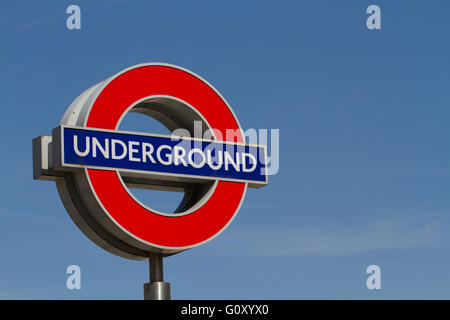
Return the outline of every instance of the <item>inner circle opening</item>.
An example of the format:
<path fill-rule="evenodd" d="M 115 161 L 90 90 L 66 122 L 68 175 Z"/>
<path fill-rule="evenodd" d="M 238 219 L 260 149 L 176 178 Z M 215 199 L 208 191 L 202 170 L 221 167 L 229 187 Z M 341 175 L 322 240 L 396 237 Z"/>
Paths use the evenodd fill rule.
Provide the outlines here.
<path fill-rule="evenodd" d="M 155 134 L 173 134 L 194 137 L 195 133 L 203 135 L 210 127 L 204 118 L 191 106 L 182 100 L 168 96 L 153 96 L 141 100 L 130 106 L 119 121 L 116 129 L 122 130 Z M 181 181 L 162 181 L 119 172 L 120 177 L 130 195 L 142 206 L 155 213 L 167 216 L 176 216 L 185 215 L 193 212 L 207 202 L 218 182 L 213 180 L 199 183 Z M 144 114 L 146 117 L 139 116 Z"/>

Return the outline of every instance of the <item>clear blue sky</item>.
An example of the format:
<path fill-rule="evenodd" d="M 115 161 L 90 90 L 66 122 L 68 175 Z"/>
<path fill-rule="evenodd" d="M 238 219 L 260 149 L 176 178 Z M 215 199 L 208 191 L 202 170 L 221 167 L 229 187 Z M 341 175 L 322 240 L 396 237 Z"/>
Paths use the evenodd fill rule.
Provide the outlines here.
<path fill-rule="evenodd" d="M 159 61 L 181 65 L 201 75 L 215 86 L 229 101 L 244 128 L 280 128 L 281 160 L 279 175 L 270 177 L 270 186 L 257 190 L 251 189 L 236 219 L 222 235 L 205 245 L 165 260 L 166 281 L 171 281 L 174 299 L 197 299 L 420 298 L 450 298 L 450 78 L 450 3 L 446 0 L 420 1 L 336 0 L 282 1 L 21 1 L 3 2 L 0 11 L 0 40 L 2 132 L 0 165 L 3 169 L 0 193 L 0 298 L 75 299 L 142 299 L 142 283 L 148 281 L 147 264 L 117 257 L 96 246 L 81 233 L 67 215 L 53 183 L 32 180 L 31 139 L 56 127 L 68 106 L 82 91 L 128 66 L 145 62 Z M 365 27 L 366 7 L 377 3 L 382 9 L 382 30 L 371 31 Z M 82 31 L 66 30 L 66 7 L 77 3 L 82 9 Z M 82 272 L 82 290 L 67 291 L 65 269 L 70 264 L 80 265 Z M 160 195 L 156 192 L 138 195 L 157 209 L 174 207 L 175 195 Z M 366 267 L 372 264 L 380 265 L 382 273 L 382 290 L 366 289 Z M 124 125 L 130 128 L 144 128 L 143 120 L 130 118 Z"/>

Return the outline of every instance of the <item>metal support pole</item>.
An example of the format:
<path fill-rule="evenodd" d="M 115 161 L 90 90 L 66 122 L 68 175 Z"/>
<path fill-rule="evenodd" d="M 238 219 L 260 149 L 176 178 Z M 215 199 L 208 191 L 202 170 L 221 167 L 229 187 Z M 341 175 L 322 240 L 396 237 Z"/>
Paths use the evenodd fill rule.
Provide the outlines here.
<path fill-rule="evenodd" d="M 144 300 L 170 300 L 170 284 L 163 281 L 163 258 L 161 254 L 149 254 L 149 264 L 150 282 L 144 284 Z"/>

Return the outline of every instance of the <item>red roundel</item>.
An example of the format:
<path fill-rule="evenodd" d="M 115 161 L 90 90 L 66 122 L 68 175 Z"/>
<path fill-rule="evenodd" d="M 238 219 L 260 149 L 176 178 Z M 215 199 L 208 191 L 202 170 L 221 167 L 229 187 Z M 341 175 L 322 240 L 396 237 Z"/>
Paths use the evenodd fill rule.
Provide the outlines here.
<path fill-rule="evenodd" d="M 136 202 L 122 183 L 117 172 L 94 169 L 87 169 L 91 186 L 103 208 L 110 217 L 119 227 L 138 241 L 161 248 L 182 249 L 198 245 L 212 238 L 222 231 L 231 221 L 237 212 L 245 194 L 246 188 L 246 183 L 237 182 L 219 181 L 208 201 L 190 214 L 169 216 L 156 213 Z M 85 123 L 86 127 L 109 129 L 116 129 L 120 120 L 129 107 L 138 101 L 147 97 L 157 95 L 172 96 L 186 102 L 205 118 L 211 127 L 226 133 L 226 129 L 240 130 L 240 127 L 232 111 L 224 100 L 213 87 L 197 76 L 185 70 L 170 65 L 143 65 L 120 74 L 108 83 L 98 96 L 92 106 Z M 236 142 L 244 142 L 243 137 L 239 135 Z"/>

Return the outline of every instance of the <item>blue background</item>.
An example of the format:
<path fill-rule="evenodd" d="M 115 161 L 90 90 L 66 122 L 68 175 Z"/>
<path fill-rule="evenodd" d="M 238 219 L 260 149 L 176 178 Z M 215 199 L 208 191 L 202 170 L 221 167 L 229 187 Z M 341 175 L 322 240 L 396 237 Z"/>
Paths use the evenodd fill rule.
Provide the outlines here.
<path fill-rule="evenodd" d="M 450 298 L 450 108 L 450 41 L 450 3 L 446 0 L 423 1 L 335 0 L 276 1 L 136 1 L 19 1 L 3 1 L 0 12 L 1 65 L 0 104 L 2 108 L 0 234 L 0 298 L 117 299 L 142 299 L 142 284 L 148 281 L 147 263 L 117 257 L 97 247 L 78 230 L 65 211 L 53 182 L 32 181 L 31 139 L 40 134 L 49 134 L 72 101 L 84 90 L 129 66 L 144 62 L 159 61 L 181 65 L 199 74 L 213 84 L 230 103 L 244 128 L 280 128 L 280 172 L 269 178 L 270 186 L 250 191 L 236 219 L 222 235 L 205 245 L 169 258 L 165 262 L 166 280 L 172 283 L 174 299 L 205 298 L 251 299 L 354 298 Z M 168 133 L 154 122 L 129 115 L 120 129 Z M 82 30 L 72 31 L 66 29 L 66 8 L 74 2 L 82 9 Z M 382 290 L 367 290 L 366 285 L 366 267 L 372 264 L 380 265 L 382 273 Z M 155 193 L 137 194 L 155 208 L 170 208 L 177 196 Z M 82 290 L 66 289 L 66 267 L 71 264 L 80 265 L 82 273 Z M 382 12 L 382 30 L 366 29 L 366 7 L 378 3 Z"/>
<path fill-rule="evenodd" d="M 258 160 L 258 155 L 263 153 L 261 148 L 249 146 L 204 142 L 195 143 L 190 140 L 180 140 L 169 137 L 160 137 L 98 131 L 63 128 L 64 163 L 71 164 L 112 168 L 179 174 L 208 177 L 234 179 L 240 180 L 266 182 L 266 176 L 259 173 L 265 172 L 264 167 L 265 160 Z M 202 150 L 206 161 L 208 161 L 207 150 L 211 152 L 211 158 L 215 166 L 219 160 L 223 161 L 222 166 L 216 170 L 212 169 L 206 162 L 201 168 L 194 167 L 188 159 L 188 152 L 195 148 Z M 121 146 L 117 146 L 115 151 L 117 156 L 125 154 L 123 159 L 112 159 L 111 155 L 112 149 L 112 143 L 108 141 L 108 159 L 97 148 L 97 156 L 93 157 L 93 138 L 97 139 L 105 149 L 105 140 L 116 139 L 122 141 L 127 147 L 127 151 Z M 150 162 L 150 159 L 138 161 L 129 161 L 130 149 L 127 144 L 131 141 L 140 143 L 133 147 L 133 158 L 143 159 L 142 150 L 142 143 L 149 143 L 154 147 L 152 154 L 155 163 Z M 255 170 L 246 173 L 242 170 L 244 163 L 241 156 L 243 153 L 253 155 L 256 160 Z M 181 147 L 184 153 L 183 159 L 187 166 L 181 163 L 175 164 L 174 156 L 178 152 L 173 150 L 175 146 Z M 86 152 L 86 137 L 89 137 L 89 151 L 84 157 L 75 153 L 74 136 L 78 139 L 77 147 L 80 152 Z M 163 149 L 160 154 L 164 162 L 170 162 L 169 166 L 160 162 L 157 156 L 158 148 L 163 145 L 170 146 Z M 192 157 L 194 164 L 199 164 L 203 161 L 197 151 Z M 225 153 L 229 154 L 239 169 L 238 172 L 225 157 Z M 250 169 L 253 165 L 246 156 L 245 167 Z M 222 156 L 218 155 L 219 150 Z"/>

